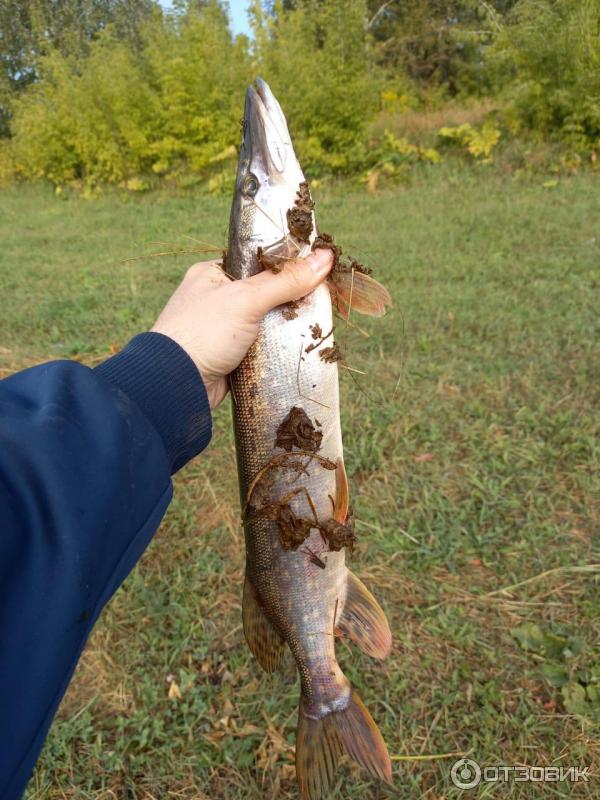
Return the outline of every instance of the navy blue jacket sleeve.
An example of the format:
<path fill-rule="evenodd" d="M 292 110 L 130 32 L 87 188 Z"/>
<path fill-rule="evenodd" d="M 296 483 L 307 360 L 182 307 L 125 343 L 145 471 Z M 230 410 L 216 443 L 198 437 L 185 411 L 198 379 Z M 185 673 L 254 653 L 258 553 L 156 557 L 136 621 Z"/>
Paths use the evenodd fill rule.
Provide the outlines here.
<path fill-rule="evenodd" d="M 137 562 L 155 532 L 172 496 L 171 474 L 207 445 L 211 434 L 211 416 L 205 389 L 194 363 L 176 343 L 162 334 L 148 333 L 135 337 L 123 351 L 93 370 L 75 362 L 59 361 L 40 365 L 0 381 L 0 799 L 15 800 L 21 797 L 57 708 L 100 611 Z"/>

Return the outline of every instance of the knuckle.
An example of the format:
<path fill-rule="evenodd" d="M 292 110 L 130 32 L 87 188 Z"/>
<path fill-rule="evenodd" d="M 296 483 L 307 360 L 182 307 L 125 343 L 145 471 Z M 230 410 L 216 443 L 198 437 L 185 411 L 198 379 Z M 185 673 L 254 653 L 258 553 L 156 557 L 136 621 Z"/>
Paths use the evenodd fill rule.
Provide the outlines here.
<path fill-rule="evenodd" d="M 295 292 L 300 291 L 304 288 L 306 282 L 304 272 L 296 262 L 286 265 L 280 274 L 281 280 L 285 282 L 291 291 Z"/>
<path fill-rule="evenodd" d="M 205 266 L 204 262 L 197 262 L 189 267 L 186 273 L 186 277 L 192 278 L 197 276 L 204 270 Z"/>

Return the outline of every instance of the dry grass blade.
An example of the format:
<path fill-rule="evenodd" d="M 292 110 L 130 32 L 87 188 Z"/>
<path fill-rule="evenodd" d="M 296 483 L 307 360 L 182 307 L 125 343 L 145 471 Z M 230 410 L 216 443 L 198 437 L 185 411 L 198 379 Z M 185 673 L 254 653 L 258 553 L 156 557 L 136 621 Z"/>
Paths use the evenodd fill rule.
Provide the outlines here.
<path fill-rule="evenodd" d="M 471 754 L 474 751 L 471 749 L 467 751 L 459 751 L 442 753 L 402 755 L 394 755 L 390 756 L 391 761 L 397 761 L 416 762 L 436 760 L 446 759 L 454 757 L 458 758 L 465 757 Z"/>
<path fill-rule="evenodd" d="M 564 566 L 550 569 L 513 584 L 487 593 L 484 597 L 491 597 L 500 594 L 513 592 L 514 590 L 554 575 L 571 573 L 584 574 L 600 574 L 600 563 L 593 563 L 595 564 Z"/>

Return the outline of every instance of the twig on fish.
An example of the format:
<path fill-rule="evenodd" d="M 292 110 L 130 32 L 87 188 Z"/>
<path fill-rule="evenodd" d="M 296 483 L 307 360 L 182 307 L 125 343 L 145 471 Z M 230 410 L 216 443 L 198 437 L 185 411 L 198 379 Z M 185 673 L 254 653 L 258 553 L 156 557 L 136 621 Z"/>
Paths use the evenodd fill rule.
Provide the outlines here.
<path fill-rule="evenodd" d="M 325 569 L 327 565 L 316 553 L 307 546 L 300 551 L 308 555 L 309 557 L 309 561 L 320 568 Z"/>
<path fill-rule="evenodd" d="M 322 336 L 319 340 L 315 342 L 310 344 L 306 347 L 304 352 L 308 353 L 311 352 L 318 347 L 332 335 L 334 330 L 333 326 L 330 331 L 326 335 Z M 319 328 L 320 331 L 320 325 Z"/>
<path fill-rule="evenodd" d="M 360 392 L 368 399 L 370 403 L 374 403 L 376 405 L 383 405 L 383 402 L 378 401 L 373 397 L 367 391 L 358 381 L 353 374 L 355 372 L 361 374 L 366 374 L 354 368 L 351 368 L 343 363 L 340 365 L 347 369 L 349 373 L 349 377 L 351 378 L 358 390 Z"/>
<path fill-rule="evenodd" d="M 356 330 L 362 335 L 366 338 L 370 338 L 370 334 L 355 323 L 351 322 L 345 317 L 340 314 L 338 310 L 334 306 L 334 311 L 337 316 L 342 320 L 347 323 L 348 326 Z"/>
<path fill-rule="evenodd" d="M 330 409 L 331 407 L 313 398 L 303 394 L 300 385 L 300 368 L 304 346 L 301 342 L 301 345 L 298 362 L 296 378 L 297 380 L 297 387 L 299 395 L 302 398 L 313 402 L 325 408 Z"/>
<path fill-rule="evenodd" d="M 250 201 L 254 207 L 258 209 L 276 228 L 278 228 L 283 235 L 286 240 L 289 235 L 284 228 L 283 228 L 265 211 L 263 207 L 258 204 L 253 198 L 250 198 Z"/>
<path fill-rule="evenodd" d="M 315 524 L 315 527 L 319 528 L 319 522 L 316 510 L 308 489 L 304 486 L 302 486 L 291 491 L 282 498 L 277 501 L 277 505 L 283 505 L 289 503 L 289 501 L 300 494 L 304 493 L 312 513 Z"/>
<path fill-rule="evenodd" d="M 307 456 L 311 460 L 316 460 L 326 469 L 331 470 L 335 470 L 337 466 L 336 463 L 325 457 L 318 454 L 303 450 L 281 453 L 276 455 L 263 466 L 255 476 L 248 487 L 245 505 L 242 514 L 242 518 L 246 518 L 247 509 L 255 489 L 260 479 L 268 470 L 278 466 L 287 460 L 292 459 L 298 459 L 299 456 Z"/>
<path fill-rule="evenodd" d="M 305 493 L 307 501 L 310 507 L 315 522 L 317 527 L 318 527 L 319 522 L 315 506 L 313 501 L 306 487 L 302 487 Z"/>
<path fill-rule="evenodd" d="M 209 247 L 212 249 L 220 250 L 218 249 L 220 248 L 216 248 L 213 243 L 208 242 L 205 240 L 199 239 L 190 235 L 186 234 L 182 234 L 182 237 L 190 239 L 190 240 Z"/>

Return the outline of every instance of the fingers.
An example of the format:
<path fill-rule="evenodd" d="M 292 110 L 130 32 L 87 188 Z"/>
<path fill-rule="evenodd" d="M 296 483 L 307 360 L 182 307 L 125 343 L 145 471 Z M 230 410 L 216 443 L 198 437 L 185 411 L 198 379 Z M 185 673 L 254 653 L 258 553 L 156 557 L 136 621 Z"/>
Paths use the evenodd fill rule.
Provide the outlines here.
<path fill-rule="evenodd" d="M 310 293 L 323 281 L 330 271 L 333 263 L 333 255 L 330 249 L 317 249 L 306 258 L 286 263 L 282 270 L 277 274 L 267 270 L 243 281 L 247 288 L 247 295 L 250 306 L 249 310 L 259 319 L 271 309 L 284 303 L 299 299 Z"/>

